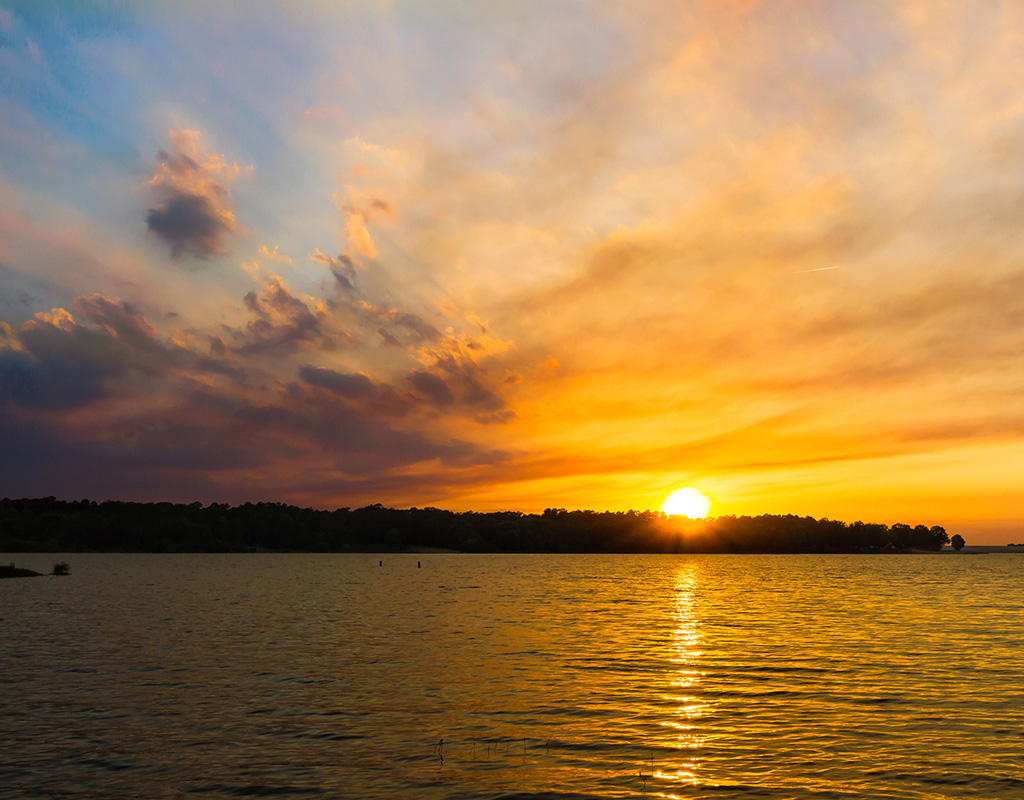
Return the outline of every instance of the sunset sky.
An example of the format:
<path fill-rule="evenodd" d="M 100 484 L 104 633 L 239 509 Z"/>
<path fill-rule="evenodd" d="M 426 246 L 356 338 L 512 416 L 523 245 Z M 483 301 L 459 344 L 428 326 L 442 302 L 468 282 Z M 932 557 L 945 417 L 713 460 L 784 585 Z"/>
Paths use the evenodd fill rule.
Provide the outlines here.
<path fill-rule="evenodd" d="M 285 503 L 331 508 L 375 503 L 463 510 L 656 509 L 671 489 L 695 485 L 713 498 L 712 515 L 786 513 L 872 522 L 942 525 L 974 544 L 1024 539 L 1024 2 L 973 2 L 260 2 L 0 2 L 0 496 Z"/>

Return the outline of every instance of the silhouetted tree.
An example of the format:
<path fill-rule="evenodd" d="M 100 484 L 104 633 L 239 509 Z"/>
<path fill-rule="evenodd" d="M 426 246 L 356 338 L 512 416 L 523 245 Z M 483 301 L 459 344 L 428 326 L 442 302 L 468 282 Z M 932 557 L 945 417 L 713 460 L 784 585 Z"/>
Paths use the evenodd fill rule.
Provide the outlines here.
<path fill-rule="evenodd" d="M 965 545 L 965 540 L 960 534 L 956 534 L 951 538 L 950 543 L 955 551 L 959 552 Z"/>

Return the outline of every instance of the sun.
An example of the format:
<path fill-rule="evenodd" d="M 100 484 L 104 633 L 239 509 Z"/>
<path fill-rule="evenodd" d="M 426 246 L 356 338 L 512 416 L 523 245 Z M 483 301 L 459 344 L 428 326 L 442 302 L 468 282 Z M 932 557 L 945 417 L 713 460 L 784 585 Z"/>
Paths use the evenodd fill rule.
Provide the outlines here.
<path fill-rule="evenodd" d="M 661 511 L 670 516 L 684 516 L 695 519 L 707 517 L 711 507 L 711 499 L 696 487 L 683 487 L 672 492 L 667 496 L 661 507 Z"/>

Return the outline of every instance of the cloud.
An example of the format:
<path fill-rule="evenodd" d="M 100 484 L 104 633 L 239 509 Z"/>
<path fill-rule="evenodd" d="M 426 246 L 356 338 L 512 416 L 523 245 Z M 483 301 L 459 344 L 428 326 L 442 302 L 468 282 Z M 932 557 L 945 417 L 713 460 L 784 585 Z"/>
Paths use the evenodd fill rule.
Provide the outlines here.
<path fill-rule="evenodd" d="M 414 370 L 407 377 L 416 390 L 436 406 L 449 406 L 456 404 L 483 412 L 494 412 L 490 414 L 478 414 L 478 420 L 495 421 L 499 419 L 506 421 L 515 415 L 509 415 L 505 400 L 482 384 L 478 377 L 461 370 L 444 369 L 444 365 L 434 365 L 446 374 L 440 374 L 435 370 Z M 481 370 L 480 377 L 484 376 Z"/>
<path fill-rule="evenodd" d="M 109 299 L 97 293 L 89 297 L 76 297 L 72 302 L 72 307 L 81 315 L 94 324 L 114 336 L 131 339 L 141 343 L 151 341 L 156 333 L 156 329 L 148 323 L 142 315 L 136 312 L 130 303 Z"/>
<path fill-rule="evenodd" d="M 236 331 L 237 350 L 242 353 L 253 353 L 277 351 L 290 351 L 314 345 L 331 346 L 341 341 L 347 341 L 350 337 L 329 327 L 327 309 L 321 304 L 314 302 L 312 307 L 294 295 L 279 276 L 274 275 L 267 279 L 261 292 L 249 291 L 244 298 L 245 306 L 257 317 L 247 323 L 243 331 Z"/>
<path fill-rule="evenodd" d="M 414 340 L 419 342 L 432 341 L 438 339 L 440 335 L 438 330 L 418 315 L 406 312 L 402 312 L 395 310 L 390 310 L 382 317 L 387 321 L 406 330 Z"/>
<path fill-rule="evenodd" d="M 437 405 L 450 405 L 455 401 L 451 390 L 443 378 L 426 371 L 418 370 L 411 373 L 408 377 L 409 381 L 420 393 L 424 395 Z"/>
<path fill-rule="evenodd" d="M 278 254 L 278 246 L 275 245 L 273 252 L 269 250 L 266 245 L 261 245 L 257 253 L 262 257 L 275 262 L 285 263 L 290 265 L 293 264 L 293 260 L 286 255 Z"/>
<path fill-rule="evenodd" d="M 0 454 L 0 478 L 12 493 L 34 495 L 44 487 L 50 494 L 147 499 L 158 485 L 161 498 L 243 501 L 264 498 L 309 502 L 313 486 L 412 484 L 398 476 L 417 465 L 433 462 L 456 469 L 502 460 L 505 454 L 420 427 L 419 402 L 410 394 L 398 395 L 392 387 L 363 373 L 306 365 L 298 367 L 299 382 L 281 383 L 256 363 L 269 346 L 289 350 L 300 342 L 323 343 L 327 324 L 276 277 L 246 301 L 250 310 L 274 329 L 274 336 L 251 342 L 249 348 L 227 348 L 219 336 L 174 334 L 173 341 L 164 338 L 131 303 L 98 295 L 74 298 L 71 311 L 60 308 L 37 314 L 19 328 L 0 322 L 0 438 L 6 443 Z M 210 349 L 208 355 L 187 344 L 194 339 Z M 397 425 L 409 416 L 411 430 Z M 366 494 L 366 503 L 382 499 Z"/>
<path fill-rule="evenodd" d="M 67 409 L 89 405 L 108 394 L 110 382 L 124 373 L 125 366 L 113 336 L 108 333 L 79 326 L 65 309 L 55 309 L 49 313 L 39 313 L 31 320 L 24 323 L 15 340 L 12 328 L 6 325 L 5 332 L 8 346 L 0 351 L 0 401 L 45 410 Z"/>
<path fill-rule="evenodd" d="M 377 332 L 381 337 L 386 345 L 390 347 L 401 348 L 402 346 L 401 342 L 383 326 L 377 328 Z"/>
<path fill-rule="evenodd" d="M 516 417 L 501 394 L 515 384 L 492 378 L 488 370 L 494 360 L 510 348 L 511 344 L 486 337 L 479 339 L 463 333 L 457 334 L 450 328 L 443 334 L 415 315 L 393 309 L 383 312 L 364 303 L 364 312 L 392 321 L 393 328 L 402 328 L 407 341 L 405 345 L 385 327 L 378 328 L 378 333 L 392 349 L 401 349 L 421 365 L 408 372 L 404 378 L 415 390 L 412 396 L 417 404 L 426 403 L 435 411 L 441 409 L 455 417 L 464 414 L 483 425 L 509 421 Z M 509 370 L 501 369 L 503 377 Z"/>
<path fill-rule="evenodd" d="M 352 307 L 354 315 L 377 325 L 377 331 L 388 345 L 403 346 L 400 339 L 405 339 L 410 346 L 417 346 L 425 343 L 439 341 L 442 337 L 441 331 L 418 314 L 397 308 L 382 308 L 365 300 Z"/>
<path fill-rule="evenodd" d="M 5 323 L 0 331 L 0 401 L 23 407 L 52 411 L 87 407 L 113 395 L 131 374 L 158 379 L 167 375 L 184 373 L 241 376 L 239 369 L 217 358 L 197 353 L 159 339 L 155 329 L 127 303 L 95 295 L 75 298 L 71 305 L 83 320 L 79 322 L 64 308 L 38 313 L 17 331 Z"/>
<path fill-rule="evenodd" d="M 282 402 L 260 402 L 232 393 L 204 388 L 181 394 L 172 404 L 164 400 L 159 409 L 140 409 L 129 422 L 117 414 L 93 415 L 90 424 L 80 424 L 71 416 L 50 413 L 46 418 L 17 406 L 0 415 L 0 439 L 5 443 L 0 458 L 0 480 L 12 496 L 39 496 L 42 488 L 57 496 L 152 500 L 155 485 L 161 500 L 237 502 L 269 500 L 323 505 L 337 500 L 379 502 L 386 486 L 436 484 L 436 469 L 418 477 L 410 468 L 431 462 L 456 469 L 481 463 L 496 463 L 507 455 L 455 440 L 435 440 L 421 432 L 399 430 L 327 397 L 298 396 Z"/>
<path fill-rule="evenodd" d="M 322 263 L 330 269 L 339 287 L 350 292 L 356 290 L 356 271 L 352 258 L 346 253 L 340 253 L 338 257 L 332 257 L 323 253 L 317 248 L 309 257 L 311 261 Z"/>
<path fill-rule="evenodd" d="M 391 204 L 380 198 L 366 196 L 349 185 L 344 195 L 335 193 L 335 200 L 345 220 L 345 234 L 350 248 L 357 254 L 370 259 L 377 259 L 376 246 L 366 226 L 383 216 L 392 217 L 395 213 Z"/>
<path fill-rule="evenodd" d="M 169 133 L 171 151 L 159 149 L 155 173 L 148 182 L 162 202 L 159 206 L 149 209 L 146 216 L 147 227 L 171 246 L 171 256 L 177 260 L 187 255 L 202 259 L 224 253 L 224 241 L 228 235 L 244 230 L 236 221 L 227 184 L 252 169 L 239 167 L 237 163 L 229 165 L 222 155 L 209 154 L 202 148 L 200 132 L 176 129 Z"/>
<path fill-rule="evenodd" d="M 360 373 L 341 373 L 328 368 L 319 368 L 306 365 L 299 367 L 298 372 L 299 378 L 311 385 L 319 387 L 348 398 L 355 398 L 364 397 L 374 392 L 374 383 L 367 376 Z"/>
<path fill-rule="evenodd" d="M 516 413 L 510 409 L 496 412 L 489 414 L 476 415 L 474 418 L 478 423 L 483 425 L 504 424 L 508 424 L 517 417 Z"/>
<path fill-rule="evenodd" d="M 465 386 L 464 402 L 468 405 L 478 407 L 489 410 L 499 410 L 504 408 L 505 402 L 493 392 L 487 389 L 476 379 L 471 378 L 466 381 Z"/>
<path fill-rule="evenodd" d="M 221 241 L 223 235 L 234 230 L 233 226 L 226 222 L 207 198 L 196 195 L 177 194 L 169 197 L 161 207 L 149 209 L 146 218 L 148 228 L 170 244 L 172 257 L 179 260 L 183 255 L 192 255 L 203 259 L 222 252 Z"/>

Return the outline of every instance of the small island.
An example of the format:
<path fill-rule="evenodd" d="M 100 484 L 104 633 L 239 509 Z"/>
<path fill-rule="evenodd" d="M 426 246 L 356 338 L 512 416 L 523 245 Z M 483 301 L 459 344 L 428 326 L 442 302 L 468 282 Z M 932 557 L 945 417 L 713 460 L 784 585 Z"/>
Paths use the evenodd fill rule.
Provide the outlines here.
<path fill-rule="evenodd" d="M 13 562 L 7 565 L 0 565 L 0 579 L 6 578 L 29 577 L 36 577 L 41 576 L 41 573 L 29 569 L 17 568 Z"/>

